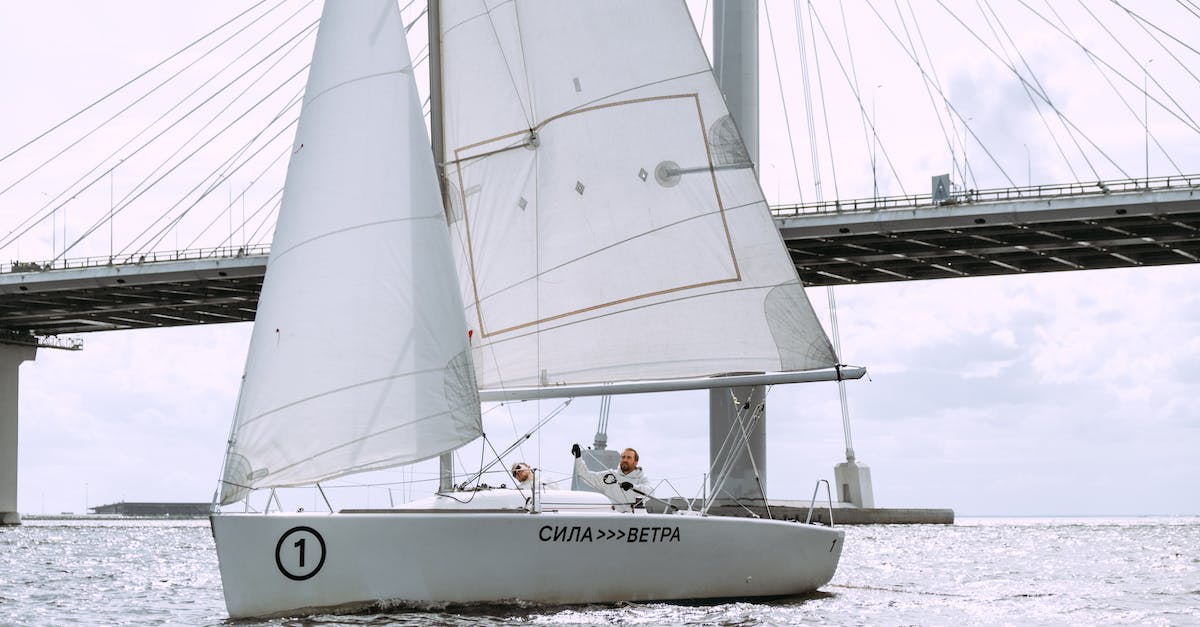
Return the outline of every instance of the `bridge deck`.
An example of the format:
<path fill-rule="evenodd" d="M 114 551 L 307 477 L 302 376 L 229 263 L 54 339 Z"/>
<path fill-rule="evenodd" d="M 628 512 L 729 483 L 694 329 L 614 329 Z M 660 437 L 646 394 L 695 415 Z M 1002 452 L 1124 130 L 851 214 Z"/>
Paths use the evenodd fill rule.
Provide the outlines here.
<path fill-rule="evenodd" d="M 1082 186 L 1023 188 L 980 192 L 935 206 L 929 196 L 905 199 L 907 206 L 890 199 L 775 209 L 777 223 L 801 278 L 809 286 L 1178 264 L 1200 261 L 1200 177 L 1175 177 Z"/>
<path fill-rule="evenodd" d="M 976 192 L 936 205 L 930 197 L 888 198 L 774 209 L 778 226 L 803 281 L 810 286 L 1176 264 L 1200 261 L 1200 176 L 1072 186 L 1022 188 Z M 253 320 L 267 262 L 266 249 L 185 251 L 113 264 L 108 259 L 71 261 L 48 264 L 15 263 L 0 267 L 0 341 L 27 341 L 34 336 Z"/>
<path fill-rule="evenodd" d="M 54 268 L 44 264 L 19 264 L 0 275 L 0 339 L 20 342 L 32 335 L 42 336 L 96 331 L 188 325 L 253 320 L 267 262 L 266 250 L 228 251 L 225 256 L 211 256 L 213 251 L 184 251 L 157 259 L 153 256 L 121 264 L 89 265 L 86 260 L 73 266 Z"/>

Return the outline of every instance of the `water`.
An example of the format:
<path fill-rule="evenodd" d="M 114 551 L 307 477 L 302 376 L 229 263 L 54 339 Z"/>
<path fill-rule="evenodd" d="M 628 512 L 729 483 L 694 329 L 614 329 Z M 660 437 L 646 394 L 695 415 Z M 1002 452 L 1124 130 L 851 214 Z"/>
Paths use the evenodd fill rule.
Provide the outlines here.
<path fill-rule="evenodd" d="M 417 609 L 402 608 L 351 616 L 330 615 L 237 624 L 294 625 L 388 625 L 535 623 L 558 624 L 604 624 L 608 623 L 753 625 L 762 624 L 1014 624 L 1125 624 L 1200 625 L 1200 517 L 1176 518 L 966 519 L 953 526 L 848 526 L 844 556 L 835 579 L 816 595 L 759 602 L 707 603 L 639 603 L 585 606 L 485 606 Z M 0 625 L 213 625 L 227 622 L 208 521 L 45 520 L 0 529 Z"/>

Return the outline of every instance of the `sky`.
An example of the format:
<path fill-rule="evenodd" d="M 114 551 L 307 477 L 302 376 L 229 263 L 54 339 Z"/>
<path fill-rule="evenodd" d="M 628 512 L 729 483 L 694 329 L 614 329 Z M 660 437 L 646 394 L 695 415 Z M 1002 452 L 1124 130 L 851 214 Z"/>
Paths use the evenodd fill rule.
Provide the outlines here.
<path fill-rule="evenodd" d="M 836 290 L 843 359 L 868 367 L 869 377 L 847 385 L 855 452 L 872 473 L 877 506 L 954 509 L 959 515 L 1200 515 L 1200 313 L 1200 265 L 1179 266 L 847 286 Z M 1181 119 L 1200 111 L 1200 56 L 1177 43 L 1161 47 L 1112 3 L 1088 2 L 1077 8 L 1040 9 L 1049 21 L 1007 5 L 987 26 L 976 3 L 951 14 L 936 3 L 846 3 L 845 14 L 825 7 L 802 19 L 822 73 L 810 67 L 813 119 L 809 133 L 792 3 L 768 2 L 770 27 L 760 26 L 762 132 L 759 177 L 772 204 L 889 195 L 927 193 L 929 176 L 948 172 L 960 187 L 985 188 L 1200 172 L 1200 141 Z M 19 511 L 30 514 L 73 512 L 115 501 L 208 501 L 216 484 L 251 329 L 249 323 L 89 334 L 82 352 L 43 349 L 20 369 Z M 250 5 L 226 0 L 186 4 L 123 0 L 112 2 L 12 3 L 0 21 L 0 156 L 9 152 Z M 816 478 L 830 478 L 846 447 L 834 384 L 775 386 L 767 397 L 767 486 L 772 499 L 809 499 Z M 608 426 L 611 447 L 637 446 L 648 474 L 684 496 L 697 496 L 707 465 L 707 392 L 614 397 Z M 53 258 L 95 218 L 138 179 L 134 158 L 0 253 L 0 261 Z M 117 137 L 141 126 L 124 118 L 0 197 L 0 235 L 112 150 Z M 270 196 L 245 173 L 194 212 L 207 217 L 163 233 L 160 249 L 252 241 L 254 229 L 235 226 Z M 581 397 L 519 451 L 555 477 L 570 472 L 569 444 L 592 442 L 600 401 Z M 189 187 L 185 175 L 160 200 L 133 207 L 115 222 L 111 241 L 101 231 L 66 256 L 105 255 L 134 239 L 149 213 Z M 483 426 L 496 447 L 506 446 L 558 403 L 549 401 L 487 408 Z M 1198 17 L 1164 1 L 1138 4 L 1149 22 L 1200 49 Z M 0 162 L 0 190 L 66 145 L 56 136 Z M 1034 108 L 1026 91 L 999 59 L 1011 59 L 1080 133 L 1072 140 L 1048 106 Z M 424 483 L 392 493 L 345 483 L 333 493 L 339 504 L 422 495 Z M 892 36 L 917 42 L 930 88 Z M 426 479 L 430 470 L 422 467 L 388 472 L 383 480 Z M 826 290 L 813 288 L 808 294 L 822 320 L 828 320 Z M 290 1 L 284 8 L 302 10 L 297 25 L 316 19 L 317 8 Z M 1051 23 L 1088 45 L 1095 56 L 1082 55 Z M 290 57 L 269 75 L 285 77 L 303 65 Z M 478 446 L 458 457 L 463 468 L 478 465 Z M 264 178 L 282 180 L 281 164 L 270 168 L 264 155 Z M 414 30 L 410 48 L 421 49 L 423 22 Z M 81 135 L 84 123 L 61 137 Z"/>

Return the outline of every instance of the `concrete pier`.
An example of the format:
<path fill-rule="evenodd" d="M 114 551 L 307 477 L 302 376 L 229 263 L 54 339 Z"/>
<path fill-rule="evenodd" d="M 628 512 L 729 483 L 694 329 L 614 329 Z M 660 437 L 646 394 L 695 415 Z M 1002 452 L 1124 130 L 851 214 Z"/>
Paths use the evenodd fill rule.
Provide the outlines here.
<path fill-rule="evenodd" d="M 863 508 L 844 503 L 834 503 L 832 509 L 833 525 L 906 524 L 953 524 L 955 516 L 953 509 L 893 508 Z M 806 521 L 809 515 L 809 501 L 768 501 L 771 511 L 760 501 L 753 503 L 743 501 L 744 506 L 724 504 L 715 505 L 708 510 L 710 515 L 737 517 L 750 517 L 754 515 L 763 518 Z M 830 508 L 824 503 L 818 502 L 812 509 L 812 522 L 828 525 Z M 673 498 L 671 502 L 678 507 L 686 509 L 687 505 L 683 499 Z M 701 503 L 694 503 L 693 508 L 703 507 Z"/>
<path fill-rule="evenodd" d="M 835 503 L 832 509 L 833 525 L 902 524 L 954 524 L 954 511 L 950 509 L 886 508 L 861 508 Z M 809 510 L 808 503 L 801 505 L 792 501 L 784 503 L 770 502 L 771 515 L 776 519 L 793 519 L 803 521 L 808 519 Z M 736 505 L 720 505 L 709 509 L 710 514 L 723 516 L 746 517 L 752 516 L 747 509 Z M 812 521 L 828 525 L 830 509 L 819 503 L 812 510 Z M 752 505 L 748 508 L 761 518 L 768 518 L 767 508 L 761 505 Z"/>
<path fill-rule="evenodd" d="M 36 355 L 36 347 L 16 344 L 0 344 L 0 525 L 17 525 L 21 523 L 17 500 L 18 478 L 18 412 L 19 366 L 25 361 L 33 360 Z"/>

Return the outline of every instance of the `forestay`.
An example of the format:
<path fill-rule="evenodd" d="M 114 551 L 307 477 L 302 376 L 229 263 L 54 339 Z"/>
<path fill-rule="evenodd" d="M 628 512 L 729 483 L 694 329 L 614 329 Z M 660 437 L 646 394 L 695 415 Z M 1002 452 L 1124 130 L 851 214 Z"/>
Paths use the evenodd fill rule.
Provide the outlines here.
<path fill-rule="evenodd" d="M 708 376 L 722 373 L 797 371 L 831 367 L 837 361 L 774 226 L 745 149 L 726 108 L 683 2 L 518 0 L 514 1 L 460 1 L 442 3 L 445 161 L 451 226 L 478 381 L 482 390 Z"/>
<path fill-rule="evenodd" d="M 481 433 L 478 399 L 447 229 L 399 13 L 394 0 L 326 2 L 308 82 L 225 465 L 221 503 L 231 503 L 251 488 L 301 484 L 433 457 L 469 441 Z"/>

